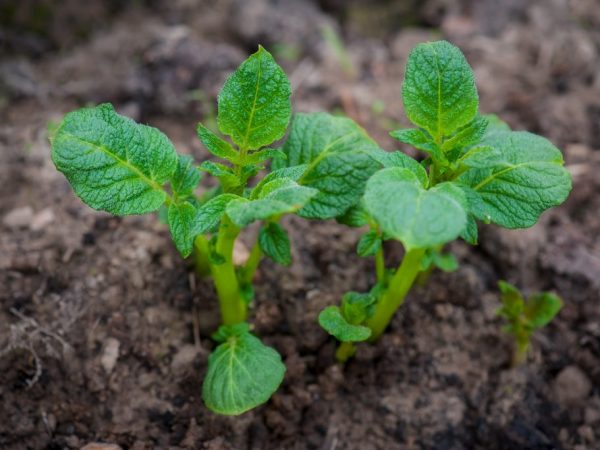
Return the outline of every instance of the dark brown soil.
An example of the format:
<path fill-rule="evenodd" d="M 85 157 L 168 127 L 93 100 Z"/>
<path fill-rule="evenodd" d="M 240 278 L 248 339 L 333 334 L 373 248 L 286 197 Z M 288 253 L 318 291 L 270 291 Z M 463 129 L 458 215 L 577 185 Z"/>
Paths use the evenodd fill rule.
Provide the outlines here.
<path fill-rule="evenodd" d="M 119 2 L 2 1 L 0 28 L 0 283 L 0 449 L 77 449 L 90 442 L 109 442 L 125 448 L 288 449 L 599 449 L 600 441 L 600 8 L 595 0 L 373 2 L 369 1 L 146 1 L 127 8 Z M 50 161 L 46 126 L 71 109 L 89 102 L 112 101 L 121 112 L 164 129 L 179 150 L 200 160 L 207 157 L 194 135 L 195 122 L 214 120 L 214 98 L 225 77 L 259 42 L 274 51 L 293 81 L 297 111 L 341 110 L 359 121 L 389 150 L 395 146 L 386 133 L 404 121 L 399 94 L 403 68 L 409 50 L 420 41 L 440 37 L 448 38 L 463 48 L 475 70 L 483 111 L 497 113 L 515 127 L 547 135 L 562 148 L 575 184 L 567 204 L 550 212 L 532 229 L 514 232 L 484 227 L 480 247 L 452 244 L 462 266 L 454 273 L 435 273 L 427 286 L 415 289 L 383 338 L 375 346 L 361 345 L 356 358 L 343 367 L 334 362 L 335 343 L 319 328 L 315 318 L 324 306 L 335 303 L 346 290 L 365 290 L 373 283 L 373 262 L 356 257 L 354 250 L 359 233 L 335 224 L 286 219 L 293 242 L 294 264 L 286 269 L 264 261 L 256 281 L 257 298 L 252 314 L 255 331 L 282 354 L 288 370 L 283 385 L 268 404 L 237 418 L 212 415 L 201 403 L 201 384 L 212 343 L 208 337 L 219 322 L 211 283 L 195 279 L 190 267 L 177 256 L 165 227 L 152 216 L 119 219 L 90 210 L 77 199 Z M 543 289 L 558 292 L 567 304 L 556 320 L 536 336 L 527 366 L 510 369 L 510 343 L 497 316 L 497 279 L 505 279 L 530 292 Z M 353 69 L 343 69 L 321 35 L 321 26 L 330 26 L 343 36 Z M 400 249 L 389 246 L 390 263 L 399 261 Z"/>

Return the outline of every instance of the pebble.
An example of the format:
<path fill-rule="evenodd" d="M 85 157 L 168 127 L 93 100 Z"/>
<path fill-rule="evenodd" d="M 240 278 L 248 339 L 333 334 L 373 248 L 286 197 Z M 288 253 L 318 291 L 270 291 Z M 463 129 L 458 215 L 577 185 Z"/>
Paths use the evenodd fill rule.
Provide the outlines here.
<path fill-rule="evenodd" d="M 553 391 L 558 402 L 564 406 L 569 406 L 579 403 L 588 397 L 592 389 L 592 385 L 587 375 L 578 367 L 574 365 L 571 365 L 566 367 L 558 374 L 553 383 Z"/>
<path fill-rule="evenodd" d="M 45 208 L 34 215 L 29 226 L 32 231 L 40 231 L 45 228 L 53 222 L 55 218 L 54 211 L 50 208 Z"/>
<path fill-rule="evenodd" d="M 106 339 L 102 356 L 100 361 L 102 366 L 107 374 L 109 374 L 114 370 L 119 354 L 120 342 L 114 338 L 110 337 Z"/>
<path fill-rule="evenodd" d="M 202 349 L 200 347 L 193 345 L 183 345 L 178 351 L 173 358 L 171 364 L 171 368 L 174 373 L 182 373 L 187 370 L 191 368 L 195 359 L 197 355 L 201 353 Z"/>
<path fill-rule="evenodd" d="M 97 442 L 92 442 L 94 443 L 89 443 L 82 447 L 81 450 L 123 450 L 121 449 L 123 448 L 118 445 L 114 444 Z"/>
<path fill-rule="evenodd" d="M 30 225 L 34 215 L 33 210 L 30 206 L 25 206 L 16 208 L 10 211 L 4 216 L 3 220 L 3 224 L 9 228 L 24 228 Z"/>

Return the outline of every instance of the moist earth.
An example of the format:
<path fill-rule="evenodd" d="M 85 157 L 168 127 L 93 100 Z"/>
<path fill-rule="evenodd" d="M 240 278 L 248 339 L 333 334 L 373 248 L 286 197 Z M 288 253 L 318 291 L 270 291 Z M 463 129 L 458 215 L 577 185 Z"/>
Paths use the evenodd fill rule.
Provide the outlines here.
<path fill-rule="evenodd" d="M 600 449 L 600 63 L 600 9 L 593 0 L 372 2 L 364 1 L 142 1 L 130 6 L 116 2 L 3 2 L 0 26 L 0 419 L 0 447 L 8 449 L 79 448 L 90 442 L 106 442 L 130 449 L 168 448 L 241 449 Z M 179 151 L 201 160 L 209 157 L 194 135 L 196 121 L 215 121 L 215 97 L 225 78 L 260 42 L 271 50 L 287 71 L 294 87 L 294 108 L 299 111 L 341 111 L 358 121 L 389 151 L 400 147 L 386 133 L 407 123 L 401 107 L 400 84 L 408 52 L 419 41 L 446 38 L 462 47 L 476 74 L 482 111 L 496 113 L 516 129 L 526 129 L 547 136 L 562 149 L 575 183 L 567 203 L 545 214 L 537 226 L 517 232 L 482 226 L 480 245 L 451 244 L 461 266 L 453 273 L 435 272 L 425 286 L 415 288 L 377 345 L 361 345 L 355 358 L 342 367 L 334 361 L 335 344 L 317 324 L 317 314 L 348 290 L 367 290 L 374 282 L 373 262 L 354 254 L 360 232 L 331 222 L 310 222 L 291 217 L 282 221 L 292 237 L 294 262 L 288 269 L 265 260 L 256 277 L 256 299 L 251 312 L 254 331 L 280 352 L 288 369 L 282 386 L 267 404 L 239 417 L 219 417 L 203 407 L 200 388 L 213 342 L 208 338 L 220 320 L 212 283 L 196 278 L 190 265 L 177 255 L 165 226 L 152 216 L 115 218 L 82 205 L 50 161 L 47 127 L 78 106 L 110 100 L 121 113 L 164 130 Z M 526 293 L 551 289 L 564 299 L 565 307 L 551 324 L 535 336 L 527 365 L 510 368 L 511 342 L 497 316 L 499 278 L 520 286 Z M 388 264 L 397 264 L 403 251 L 391 242 L 386 246 Z M 344 40 L 341 50 L 331 43 L 331 31 Z M 249 243 L 255 228 L 241 238 Z"/>

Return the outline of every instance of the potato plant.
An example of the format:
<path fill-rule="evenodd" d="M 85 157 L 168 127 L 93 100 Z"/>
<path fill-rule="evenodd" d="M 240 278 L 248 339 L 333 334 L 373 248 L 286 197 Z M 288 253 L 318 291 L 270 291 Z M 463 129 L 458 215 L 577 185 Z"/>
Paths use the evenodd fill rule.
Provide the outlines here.
<path fill-rule="evenodd" d="M 402 95 L 406 116 L 416 127 L 391 132 L 393 137 L 424 152 L 427 158 L 419 162 L 400 152 L 371 154 L 384 166 L 368 180 L 362 201 L 348 212 L 342 221 L 354 226 L 368 225 L 369 229 L 357 245 L 360 256 L 375 256 L 377 282 L 371 291 L 363 294 L 351 292 L 342 297 L 341 306 L 331 306 L 320 312 L 319 321 L 323 328 L 342 342 L 337 352 L 337 358 L 343 362 L 355 353 L 355 342 L 376 340 L 384 331 L 409 292 L 419 274 L 426 273 L 435 266 L 451 270 L 456 263 L 451 256 L 442 253 L 443 246 L 459 237 L 471 244 L 477 244 L 477 222 L 490 223 L 509 229 L 532 227 L 544 211 L 563 202 L 571 191 L 571 177 L 564 167 L 561 152 L 545 138 L 523 131 L 514 131 L 494 116 L 485 116 L 478 113 L 478 95 L 472 70 L 459 49 L 445 41 L 418 44 L 408 58 Z M 406 251 L 398 268 L 386 268 L 385 263 L 383 240 L 398 240 Z"/>
<path fill-rule="evenodd" d="M 248 322 L 248 309 L 253 297 L 252 279 L 264 255 L 283 265 L 291 264 L 289 236 L 279 222 L 283 215 L 296 213 L 304 217 L 324 219 L 336 217 L 359 201 L 367 180 L 380 166 L 366 152 L 376 145 L 352 120 L 321 113 L 297 115 L 283 150 L 267 147 L 284 136 L 291 116 L 290 85 L 284 72 L 264 48 L 260 47 L 227 80 L 218 97 L 218 128 L 230 141 L 199 124 L 196 132 L 207 150 L 222 161 L 208 160 L 197 166 L 190 156 L 178 154 L 167 137 L 160 131 L 117 114 L 110 104 L 76 110 L 66 115 L 51 137 L 52 159 L 57 169 L 64 174 L 79 198 L 92 208 L 121 216 L 147 213 L 162 210 L 177 249 L 183 257 L 193 256 L 198 274 L 212 276 L 219 301 L 222 325 L 213 336 L 218 345 L 209 358 L 208 369 L 203 386 L 203 398 L 207 407 L 218 413 L 230 415 L 240 414 L 268 400 L 283 380 L 285 367 L 279 354 L 252 334 Z M 245 265 L 236 268 L 233 259 L 234 244 L 242 229 L 254 222 L 261 222 L 258 235 Z M 198 195 L 197 190 L 203 171 L 218 179 L 218 187 Z M 250 181 L 263 170 L 271 158 L 273 169 L 250 187 Z"/>

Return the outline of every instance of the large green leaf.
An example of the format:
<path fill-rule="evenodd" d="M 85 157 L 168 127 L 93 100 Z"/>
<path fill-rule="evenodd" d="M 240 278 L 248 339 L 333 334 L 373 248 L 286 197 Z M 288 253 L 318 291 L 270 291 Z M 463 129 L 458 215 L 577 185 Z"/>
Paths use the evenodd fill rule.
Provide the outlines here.
<path fill-rule="evenodd" d="M 90 207 L 117 215 L 141 214 L 156 210 L 162 205 L 167 197 L 162 185 L 169 180 L 176 170 L 178 157 L 171 143 L 165 135 L 155 128 L 137 124 L 132 120 L 116 113 L 111 104 L 103 104 L 93 108 L 84 108 L 67 114 L 52 139 L 52 159 L 58 170 L 65 174 L 76 194 Z"/>
<path fill-rule="evenodd" d="M 348 322 L 344 317 L 339 307 L 337 306 L 328 306 L 320 313 L 318 319 L 319 323 L 323 329 L 340 341 L 345 342 L 358 342 L 367 340 L 371 336 L 371 331 L 368 327 L 360 325 L 355 325 Z"/>
<path fill-rule="evenodd" d="M 464 56 L 458 48 L 445 41 L 432 42 L 420 44 L 413 49 L 408 59 L 402 91 L 404 107 L 409 120 L 421 128 L 425 129 L 437 142 L 441 142 L 442 137 L 449 136 L 459 128 L 466 125 L 474 118 L 478 108 L 478 98 L 473 73 Z"/>
<path fill-rule="evenodd" d="M 262 220 L 288 213 L 292 213 L 297 211 L 305 205 L 317 194 L 317 190 L 312 188 L 300 185 L 291 179 L 283 178 L 277 178 L 265 184 L 262 188 L 259 196 L 256 200 L 238 199 L 228 204 L 227 209 L 227 214 L 236 225 L 240 227 L 244 227 L 256 220 Z"/>
<path fill-rule="evenodd" d="M 534 225 L 544 211 L 563 202 L 571 190 L 571 176 L 563 166 L 563 159 L 560 151 L 545 138 L 526 132 L 497 131 L 485 137 L 482 144 L 493 148 L 500 153 L 489 152 L 490 164 L 485 168 L 473 168 L 466 171 L 459 177 L 459 181 L 468 185 L 480 195 L 491 221 L 506 228 L 522 228 Z"/>
<path fill-rule="evenodd" d="M 238 69 L 228 78 L 218 97 L 218 125 L 221 132 L 230 136 L 241 149 L 254 150 L 270 144 L 284 135 L 291 116 L 291 105 L 290 101 L 291 91 L 290 83 L 281 67 L 276 63 L 271 55 L 264 48 L 259 46 L 259 50 L 242 63 Z"/>
<path fill-rule="evenodd" d="M 240 324 L 230 327 L 221 327 L 217 335 L 224 340 L 209 357 L 208 364 L 208 370 L 203 383 L 203 398 L 206 406 L 211 410 L 217 413 L 227 415 L 238 415 L 266 402 L 277 389 L 283 380 L 285 368 L 280 356 L 273 348 L 266 346 L 257 338 L 250 333 L 246 324 Z"/>
<path fill-rule="evenodd" d="M 298 213 L 304 217 L 325 219 L 339 216 L 360 200 L 366 181 L 380 166 L 372 157 L 373 152 L 379 150 L 376 143 L 351 119 L 333 116 L 326 113 L 314 113 L 310 114 L 295 114 L 289 136 L 282 149 L 287 156 L 287 160 L 277 164 L 291 166 L 307 164 L 307 169 L 298 181 L 300 184 L 315 188 L 320 192 Z"/>
<path fill-rule="evenodd" d="M 443 244 L 456 238 L 466 226 L 466 213 L 463 206 L 466 202 L 461 190 L 448 183 L 442 183 L 428 190 L 424 189 L 415 174 L 406 168 L 386 168 L 377 173 L 368 181 L 364 199 L 366 208 L 385 233 L 392 237 L 401 241 L 408 250 L 416 248 L 427 248 Z"/>

